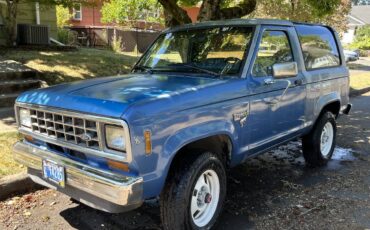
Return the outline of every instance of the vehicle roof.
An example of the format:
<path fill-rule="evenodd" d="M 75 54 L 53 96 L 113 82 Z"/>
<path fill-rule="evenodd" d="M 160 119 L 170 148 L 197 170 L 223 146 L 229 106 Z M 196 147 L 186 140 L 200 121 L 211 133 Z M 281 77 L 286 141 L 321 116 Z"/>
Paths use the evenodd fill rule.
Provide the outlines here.
<path fill-rule="evenodd" d="M 226 20 L 208 21 L 181 25 L 183 26 L 178 26 L 164 30 L 164 32 L 172 32 L 190 29 L 205 28 L 209 27 L 228 26 L 235 26 L 256 25 L 271 25 L 284 26 L 305 25 L 318 25 L 320 24 L 315 24 L 299 22 L 295 22 L 287 20 L 269 19 L 230 19 Z M 322 26 L 324 25 L 319 25 Z"/>

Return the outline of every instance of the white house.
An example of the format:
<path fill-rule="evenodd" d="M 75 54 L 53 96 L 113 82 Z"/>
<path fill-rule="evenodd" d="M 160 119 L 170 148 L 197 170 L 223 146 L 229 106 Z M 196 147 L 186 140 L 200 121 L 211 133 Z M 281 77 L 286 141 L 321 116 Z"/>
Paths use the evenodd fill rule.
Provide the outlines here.
<path fill-rule="evenodd" d="M 342 43 L 344 44 L 348 44 L 353 42 L 356 35 L 356 30 L 360 27 L 364 26 L 365 25 L 370 25 L 370 5 L 356 5 L 358 6 L 353 6 L 350 13 L 347 18 L 348 22 L 348 28 L 347 32 L 343 34 L 342 39 Z"/>

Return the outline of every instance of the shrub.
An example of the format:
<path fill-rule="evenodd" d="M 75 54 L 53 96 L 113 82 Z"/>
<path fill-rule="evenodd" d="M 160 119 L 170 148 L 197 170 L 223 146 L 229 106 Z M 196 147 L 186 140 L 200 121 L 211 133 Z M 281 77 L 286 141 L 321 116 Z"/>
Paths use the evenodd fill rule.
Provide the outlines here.
<path fill-rule="evenodd" d="M 68 44 L 69 42 L 69 30 L 67 29 L 62 28 L 58 28 L 57 31 L 57 35 L 58 41 L 62 42 L 64 44 Z"/>
<path fill-rule="evenodd" d="M 356 36 L 355 41 L 351 44 L 351 48 L 353 48 L 363 50 L 370 50 L 370 25 L 365 25 L 367 26 L 360 27 L 356 32 Z"/>

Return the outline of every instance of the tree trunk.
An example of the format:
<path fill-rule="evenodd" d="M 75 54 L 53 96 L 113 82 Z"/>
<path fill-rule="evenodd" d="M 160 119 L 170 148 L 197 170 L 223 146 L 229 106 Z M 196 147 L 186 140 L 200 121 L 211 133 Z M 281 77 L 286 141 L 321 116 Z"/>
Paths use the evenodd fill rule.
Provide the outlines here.
<path fill-rule="evenodd" d="M 256 9 L 256 4 L 257 6 L 256 0 L 244 0 L 236 6 L 234 7 L 225 8 L 220 10 L 220 15 L 218 19 L 227 19 L 240 18 L 247 15 L 251 13 Z"/>
<path fill-rule="evenodd" d="M 198 16 L 198 21 L 205 21 L 218 20 L 227 19 L 240 18 L 249 14 L 253 12 L 256 8 L 256 0 L 245 0 L 240 3 L 234 7 L 225 8 L 221 9 L 221 6 L 222 0 L 203 0 L 202 6 L 201 6 L 199 15 Z"/>
<path fill-rule="evenodd" d="M 220 7 L 222 0 L 203 0 L 202 4 L 200 8 L 199 14 L 197 18 L 198 21 L 206 21 L 215 20 L 219 19 Z"/>
<path fill-rule="evenodd" d="M 4 18 L 4 26 L 6 37 L 8 47 L 9 46 L 16 46 L 17 34 L 17 14 L 18 2 L 20 1 L 16 0 L 12 1 L 6 0 L 6 6 L 7 4 L 6 11 L 6 15 Z"/>
<path fill-rule="evenodd" d="M 190 18 L 185 10 L 178 6 L 176 0 L 158 0 L 161 4 L 163 7 L 165 11 L 165 16 L 166 26 L 171 27 L 184 24 L 190 23 L 192 22 Z"/>
<path fill-rule="evenodd" d="M 206 21 L 227 19 L 240 18 L 249 14 L 253 12 L 256 8 L 256 0 L 244 0 L 234 7 L 224 8 L 221 9 L 221 4 L 224 0 L 203 0 L 202 3 L 197 20 L 200 21 Z M 184 24 L 192 22 L 186 11 L 177 5 L 177 0 L 158 0 L 163 7 L 165 12 L 166 26 L 170 27 Z"/>

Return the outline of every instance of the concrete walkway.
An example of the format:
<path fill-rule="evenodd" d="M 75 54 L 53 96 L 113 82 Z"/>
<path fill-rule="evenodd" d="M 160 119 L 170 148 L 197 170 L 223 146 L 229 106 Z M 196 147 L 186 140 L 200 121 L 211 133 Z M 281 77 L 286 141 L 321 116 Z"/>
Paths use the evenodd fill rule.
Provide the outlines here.
<path fill-rule="evenodd" d="M 0 134 L 4 132 L 8 132 L 15 131 L 17 130 L 15 118 L 14 113 L 14 109 L 11 107 L 7 108 L 0 108 Z"/>
<path fill-rule="evenodd" d="M 33 71 L 33 70 L 27 67 L 21 63 L 18 62 L 13 60 L 6 60 L 0 59 L 0 73 L 18 72 Z"/>

